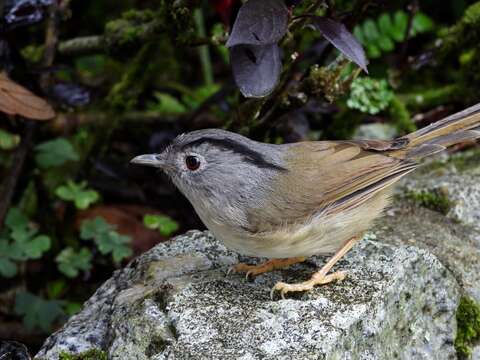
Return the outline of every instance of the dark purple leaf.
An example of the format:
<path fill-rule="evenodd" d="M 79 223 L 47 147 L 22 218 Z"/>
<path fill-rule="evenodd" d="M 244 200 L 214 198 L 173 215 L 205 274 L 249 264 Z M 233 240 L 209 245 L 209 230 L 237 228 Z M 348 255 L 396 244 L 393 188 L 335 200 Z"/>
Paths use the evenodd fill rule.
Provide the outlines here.
<path fill-rule="evenodd" d="M 368 73 L 367 67 L 368 61 L 362 46 L 352 33 L 348 31 L 344 25 L 326 17 L 315 17 L 315 25 L 322 33 L 324 37 L 342 53 L 342 54 L 355 63 L 367 73 Z"/>
<path fill-rule="evenodd" d="M 60 102 L 69 106 L 84 106 L 90 102 L 90 92 L 85 88 L 75 84 L 71 83 L 59 83 L 54 85 L 52 91 L 52 95 Z"/>
<path fill-rule="evenodd" d="M 276 43 L 283 37 L 287 29 L 288 15 L 288 10 L 285 5 L 283 0 L 249 0 L 240 8 L 231 33 L 226 44 L 227 47 L 232 47 L 238 45 L 264 45 Z"/>
<path fill-rule="evenodd" d="M 50 5 L 56 0 L 7 0 L 4 5 L 3 14 L 4 20 L 8 28 L 12 28 L 25 25 L 29 25 L 41 21 L 44 16 L 45 8 Z"/>
<path fill-rule="evenodd" d="M 281 70 L 280 48 L 275 43 L 261 46 L 241 45 L 234 46 L 230 50 L 230 55 L 233 73 L 236 82 L 242 93 L 245 97 L 263 97 L 272 92 L 278 81 Z"/>

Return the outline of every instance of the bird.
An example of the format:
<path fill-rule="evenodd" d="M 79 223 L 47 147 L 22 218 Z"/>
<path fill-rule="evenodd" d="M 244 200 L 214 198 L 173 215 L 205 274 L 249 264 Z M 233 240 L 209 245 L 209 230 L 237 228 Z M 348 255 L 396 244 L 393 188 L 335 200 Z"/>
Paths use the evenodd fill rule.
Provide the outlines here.
<path fill-rule="evenodd" d="M 419 167 L 421 160 L 460 142 L 473 141 L 480 137 L 480 103 L 409 134 L 392 140 L 369 140 L 307 141 L 284 144 L 271 144 L 255 141 L 236 133 L 220 129 L 197 130 L 177 136 L 165 150 L 159 153 L 135 156 L 130 163 L 156 167 L 164 171 L 176 186 L 190 202 L 205 225 L 226 247 L 243 255 L 266 258 L 266 262 L 255 265 L 240 263 L 233 266 L 232 271 L 253 276 L 299 263 L 314 255 L 333 255 L 310 279 L 296 283 L 277 282 L 272 289 L 272 294 L 278 291 L 283 298 L 287 293 L 313 290 L 315 286 L 343 280 L 348 272 L 342 270 L 330 272 L 333 266 L 357 243 L 390 203 L 393 185 L 401 178 Z"/>

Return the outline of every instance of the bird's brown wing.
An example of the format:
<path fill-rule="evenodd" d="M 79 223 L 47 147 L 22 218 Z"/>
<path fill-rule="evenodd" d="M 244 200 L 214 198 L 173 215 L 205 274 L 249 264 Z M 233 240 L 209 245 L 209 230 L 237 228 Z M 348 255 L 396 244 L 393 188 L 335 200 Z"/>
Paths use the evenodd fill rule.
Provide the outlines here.
<path fill-rule="evenodd" d="M 288 172 L 277 177 L 261 209 L 252 209 L 248 215 L 249 221 L 254 232 L 270 231 L 283 224 L 303 222 L 320 211 L 340 211 L 344 208 L 358 205 L 392 184 L 402 176 L 415 168 L 417 163 L 388 156 L 388 151 L 404 146 L 393 141 L 338 141 L 326 141 L 324 142 L 304 142 L 290 145 L 286 159 L 286 168 Z"/>

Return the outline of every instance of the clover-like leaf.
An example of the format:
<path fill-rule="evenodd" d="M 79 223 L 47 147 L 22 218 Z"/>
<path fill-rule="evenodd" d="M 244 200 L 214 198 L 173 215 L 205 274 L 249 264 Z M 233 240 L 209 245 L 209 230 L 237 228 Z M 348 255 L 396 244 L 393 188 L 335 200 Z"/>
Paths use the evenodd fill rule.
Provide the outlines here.
<path fill-rule="evenodd" d="M 51 241 L 49 237 L 45 235 L 41 235 L 34 238 L 30 241 L 28 242 L 27 246 L 24 247 L 25 255 L 30 259 L 39 259 L 42 255 L 45 252 L 50 249 L 51 243 Z"/>
<path fill-rule="evenodd" d="M 0 275 L 6 277 L 12 277 L 16 275 L 17 271 L 17 267 L 16 262 L 21 261 L 25 261 L 29 259 L 39 259 L 43 254 L 50 249 L 51 243 L 50 238 L 45 235 L 36 235 L 38 230 L 30 225 L 28 219 L 19 209 L 14 207 L 9 210 L 6 217 L 5 224 L 8 229 L 0 234 Z"/>
<path fill-rule="evenodd" d="M 64 200 L 74 202 L 76 208 L 81 209 L 86 209 L 92 204 L 99 200 L 99 193 L 93 190 L 86 189 L 87 183 L 83 182 L 77 184 L 69 180 L 66 184 L 61 186 L 57 188 L 55 192 L 57 196 Z"/>
<path fill-rule="evenodd" d="M 179 226 L 177 222 L 171 218 L 167 216 L 161 215 L 154 215 L 148 214 L 144 216 L 143 221 L 145 226 L 150 229 L 157 230 L 164 236 L 169 236 L 178 230 Z"/>
<path fill-rule="evenodd" d="M 17 267 L 15 263 L 9 259 L 4 257 L 0 257 L 0 275 L 6 278 L 10 278 L 14 277 L 17 273 Z"/>
<path fill-rule="evenodd" d="M 28 292 L 17 293 L 14 309 L 15 313 L 23 317 L 23 321 L 26 327 L 31 330 L 35 328 L 39 328 L 46 332 L 50 332 L 53 323 L 64 315 L 64 311 L 62 309 L 62 302 L 57 300 L 46 300 Z"/>
<path fill-rule="evenodd" d="M 92 265 L 91 261 L 92 259 L 92 255 L 90 251 L 86 248 L 82 248 L 77 253 L 72 247 L 68 247 L 64 249 L 56 256 L 55 261 L 57 262 L 59 270 L 68 277 L 72 278 L 77 277 L 80 271 L 87 271 L 91 269 Z"/>
<path fill-rule="evenodd" d="M 132 239 L 128 236 L 122 235 L 116 232 L 114 227 L 106 222 L 103 218 L 97 216 L 96 218 L 82 221 L 80 237 L 84 240 L 92 239 L 101 253 L 105 255 L 111 253 L 114 261 L 118 262 L 132 254 L 132 250 L 128 245 Z"/>
<path fill-rule="evenodd" d="M 70 161 L 78 161 L 79 157 L 71 144 L 67 139 L 61 137 L 56 139 L 45 142 L 40 144 L 35 147 L 36 153 L 35 159 L 37 164 L 42 168 L 48 168 L 62 165 Z"/>
<path fill-rule="evenodd" d="M 278 82 L 281 71 L 281 62 L 279 48 L 276 44 L 261 46 L 238 45 L 230 49 L 231 62 L 234 78 L 242 93 L 246 97 L 263 97 L 271 93 Z"/>
<path fill-rule="evenodd" d="M 100 234 L 106 233 L 112 230 L 114 228 L 101 217 L 96 217 L 96 218 L 88 220 L 83 221 L 81 227 L 80 231 L 80 235 L 81 239 L 86 240 L 93 239 Z"/>
<path fill-rule="evenodd" d="M 249 0 L 241 7 L 238 13 L 231 33 L 225 46 L 230 48 L 237 45 L 260 45 L 275 44 L 283 37 L 287 30 L 288 14 L 288 10 L 283 0 Z"/>
<path fill-rule="evenodd" d="M 315 26 L 321 31 L 322 35 L 346 57 L 355 63 L 368 74 L 367 66 L 368 60 L 361 44 L 349 30 L 342 24 L 326 17 L 315 17 Z"/>

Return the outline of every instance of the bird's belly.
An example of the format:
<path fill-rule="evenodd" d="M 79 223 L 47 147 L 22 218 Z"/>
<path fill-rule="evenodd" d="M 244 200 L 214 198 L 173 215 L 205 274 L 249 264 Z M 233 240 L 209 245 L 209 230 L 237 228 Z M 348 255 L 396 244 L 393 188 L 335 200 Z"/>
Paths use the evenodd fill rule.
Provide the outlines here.
<path fill-rule="evenodd" d="M 272 231 L 260 233 L 253 233 L 243 230 L 235 229 L 220 223 L 204 221 L 209 230 L 230 249 L 247 256 L 274 258 L 306 257 L 317 255 L 334 253 L 348 240 L 356 236 L 361 236 L 371 225 L 372 221 L 380 215 L 388 202 L 388 197 L 384 194 L 379 194 L 361 205 L 339 212 L 335 212 L 330 215 L 321 213 L 313 217 L 303 224 L 292 226 L 283 226 Z"/>

